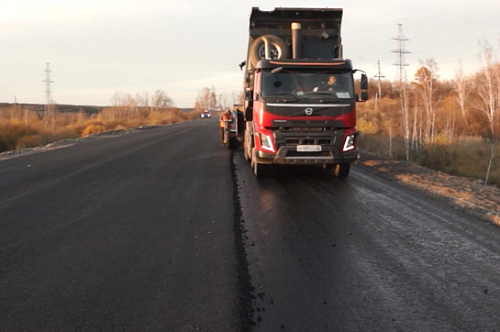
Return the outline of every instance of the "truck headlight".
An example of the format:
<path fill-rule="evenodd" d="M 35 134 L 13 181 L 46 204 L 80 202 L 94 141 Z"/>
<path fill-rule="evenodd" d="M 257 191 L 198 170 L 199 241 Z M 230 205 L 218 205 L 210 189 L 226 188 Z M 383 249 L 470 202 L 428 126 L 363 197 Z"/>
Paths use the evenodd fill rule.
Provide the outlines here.
<path fill-rule="evenodd" d="M 355 148 L 355 135 L 353 134 L 348 136 L 347 136 L 344 144 L 343 151 L 347 151 L 351 150 Z"/>
<path fill-rule="evenodd" d="M 260 133 L 258 133 L 262 149 L 268 150 L 274 152 L 274 150 L 271 138 L 270 136 Z"/>

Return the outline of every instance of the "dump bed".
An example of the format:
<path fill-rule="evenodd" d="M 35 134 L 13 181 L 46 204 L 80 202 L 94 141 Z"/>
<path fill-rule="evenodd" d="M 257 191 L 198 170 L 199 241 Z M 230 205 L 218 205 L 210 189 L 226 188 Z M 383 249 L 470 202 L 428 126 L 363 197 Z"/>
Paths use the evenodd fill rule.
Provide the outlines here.
<path fill-rule="evenodd" d="M 341 24 L 343 10 L 338 8 L 276 8 L 271 11 L 263 11 L 253 6 L 250 18 L 248 51 L 247 58 L 247 69 L 253 69 L 260 59 L 288 59 L 292 58 L 303 59 L 335 59 L 342 58 Z"/>

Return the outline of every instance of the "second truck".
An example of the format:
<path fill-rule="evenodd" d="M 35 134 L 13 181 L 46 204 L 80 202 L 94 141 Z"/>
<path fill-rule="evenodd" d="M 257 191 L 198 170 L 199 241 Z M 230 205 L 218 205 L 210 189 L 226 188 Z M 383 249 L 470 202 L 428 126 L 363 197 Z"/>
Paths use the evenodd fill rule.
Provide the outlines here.
<path fill-rule="evenodd" d="M 351 164 L 357 160 L 356 102 L 367 101 L 367 78 L 365 73 L 354 68 L 350 60 L 344 59 L 341 38 L 342 9 L 328 8 L 276 8 L 271 11 L 263 11 L 254 6 L 251 11 L 247 58 L 239 67 L 245 67 L 244 82 L 245 103 L 243 109 L 245 122 L 244 145 L 244 156 L 251 164 L 256 177 L 264 175 L 273 164 L 306 165 L 321 165 L 325 168 L 332 168 L 336 175 L 342 177 L 348 176 Z M 355 89 L 354 73 L 361 72 L 358 89 Z"/>

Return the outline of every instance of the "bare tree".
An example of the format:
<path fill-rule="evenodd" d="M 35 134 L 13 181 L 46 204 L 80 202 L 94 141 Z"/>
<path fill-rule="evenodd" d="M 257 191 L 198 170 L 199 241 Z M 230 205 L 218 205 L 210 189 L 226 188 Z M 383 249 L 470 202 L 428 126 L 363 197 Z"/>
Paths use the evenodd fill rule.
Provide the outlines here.
<path fill-rule="evenodd" d="M 420 128 L 422 127 L 418 125 L 419 121 L 418 102 L 418 93 L 415 88 L 414 90 L 413 88 L 414 100 L 413 124 L 412 145 L 412 150 L 415 150 L 418 154 L 420 146 L 421 136 L 421 129 L 419 132 L 418 128 L 422 129 Z"/>
<path fill-rule="evenodd" d="M 490 134 L 490 156 L 484 185 L 488 184 L 490 169 L 495 155 L 495 150 L 499 142 L 499 135 L 498 128 L 499 124 L 500 98 L 500 64 L 496 58 L 495 52 L 488 42 L 484 41 L 479 43 L 480 49 L 479 58 L 484 70 L 476 75 L 475 80 L 476 92 L 480 103 L 474 103 L 474 107 L 484 113 L 488 120 Z"/>
<path fill-rule="evenodd" d="M 237 102 L 240 104 L 244 104 L 245 96 L 245 95 L 244 91 L 242 91 L 238 94 L 237 98 Z"/>
<path fill-rule="evenodd" d="M 401 109 L 403 124 L 403 135 L 405 150 L 405 154 L 406 160 L 410 160 L 410 139 L 409 116 L 409 84 L 403 83 L 400 90 L 400 95 Z M 391 128 L 391 137 L 392 135 L 392 126 Z"/>
<path fill-rule="evenodd" d="M 145 115 L 146 116 L 150 114 L 149 101 L 149 96 L 147 92 L 142 93 L 144 94 L 136 94 L 136 98 L 135 98 L 137 106 L 137 107 L 141 109 L 141 114 Z"/>
<path fill-rule="evenodd" d="M 156 112 L 160 109 L 166 109 L 171 108 L 175 105 L 174 104 L 171 98 L 167 95 L 165 91 L 161 90 L 156 90 L 153 95 L 152 99 L 152 103 L 155 110 Z"/>
<path fill-rule="evenodd" d="M 227 94 L 228 93 L 224 93 L 219 96 L 219 101 L 220 107 L 221 109 L 225 109 L 229 107 L 230 106 L 229 97 Z"/>
<path fill-rule="evenodd" d="M 208 97 L 209 103 L 209 107 L 210 109 L 214 109 L 217 108 L 218 103 L 217 100 L 216 91 L 214 86 L 212 86 Z"/>
<path fill-rule="evenodd" d="M 455 74 L 453 82 L 454 89 L 456 93 L 456 100 L 460 108 L 463 117 L 467 127 L 468 125 L 466 114 L 466 108 L 465 108 L 468 95 L 469 95 L 470 89 L 469 83 L 468 79 L 464 73 L 461 60 L 459 66 Z"/>
<path fill-rule="evenodd" d="M 215 88 L 212 86 L 211 88 L 205 87 L 199 92 L 195 102 L 196 102 L 195 107 L 196 105 L 198 106 L 202 109 L 215 109 L 217 106 L 217 99 L 215 91 Z"/>
<path fill-rule="evenodd" d="M 131 94 L 128 93 L 123 96 L 123 101 L 122 101 L 125 111 L 125 116 L 128 117 L 137 112 L 137 103 L 135 99 L 133 98 Z"/>
<path fill-rule="evenodd" d="M 435 143 L 436 131 L 435 125 L 436 115 L 436 106 L 440 101 L 435 99 L 436 90 L 437 92 L 436 74 L 438 70 L 435 60 L 431 58 L 424 62 L 420 61 L 421 66 L 415 75 L 415 79 L 420 89 L 422 101 L 425 113 L 426 114 L 424 126 L 425 126 L 424 137 L 425 141 L 429 143 Z"/>
<path fill-rule="evenodd" d="M 115 115 L 116 118 L 121 119 L 123 116 L 123 93 L 118 91 L 115 91 L 115 92 L 111 99 L 110 98 L 112 108 L 113 108 Z"/>

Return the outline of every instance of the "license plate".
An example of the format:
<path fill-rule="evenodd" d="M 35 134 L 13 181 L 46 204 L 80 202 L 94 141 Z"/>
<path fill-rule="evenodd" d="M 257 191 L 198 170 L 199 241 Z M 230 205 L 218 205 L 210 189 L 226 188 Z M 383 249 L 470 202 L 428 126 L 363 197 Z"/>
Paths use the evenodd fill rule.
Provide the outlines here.
<path fill-rule="evenodd" d="M 317 152 L 322 151 L 322 147 L 319 145 L 298 145 L 297 147 L 297 151 L 300 152 Z"/>

